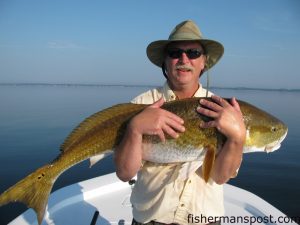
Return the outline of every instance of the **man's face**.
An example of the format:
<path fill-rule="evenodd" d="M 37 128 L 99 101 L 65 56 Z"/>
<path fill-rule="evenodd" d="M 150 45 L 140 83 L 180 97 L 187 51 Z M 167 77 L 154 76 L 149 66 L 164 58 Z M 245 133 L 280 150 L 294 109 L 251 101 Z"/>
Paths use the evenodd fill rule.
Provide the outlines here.
<path fill-rule="evenodd" d="M 187 50 L 189 49 L 202 51 L 204 53 L 200 57 L 192 59 L 188 57 L 188 54 L 184 52 L 180 54 L 179 58 L 172 58 L 167 54 L 165 61 L 165 66 L 169 80 L 173 86 L 180 86 L 185 85 L 194 84 L 199 82 L 199 76 L 205 65 L 205 60 L 204 51 L 199 42 L 178 42 L 170 44 L 166 49 L 171 51 L 177 49 Z M 188 66 L 186 68 L 183 66 Z"/>

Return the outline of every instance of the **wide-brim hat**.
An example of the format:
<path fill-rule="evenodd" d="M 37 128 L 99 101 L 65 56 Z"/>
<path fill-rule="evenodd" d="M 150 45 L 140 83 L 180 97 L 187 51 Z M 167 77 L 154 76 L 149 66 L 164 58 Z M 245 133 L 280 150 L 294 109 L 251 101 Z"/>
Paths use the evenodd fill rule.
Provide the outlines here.
<path fill-rule="evenodd" d="M 168 40 L 161 40 L 155 41 L 149 44 L 147 48 L 147 56 L 151 62 L 159 67 L 162 67 L 166 56 L 166 49 L 167 45 L 173 42 L 192 41 L 199 41 L 202 47 L 204 48 L 206 57 L 207 57 L 206 64 L 204 71 L 214 66 L 222 56 L 224 52 L 224 48 L 222 44 L 216 41 L 203 38 L 202 34 L 200 30 L 196 24 L 192 20 L 188 20 L 182 22 L 175 27 L 169 36 Z"/>

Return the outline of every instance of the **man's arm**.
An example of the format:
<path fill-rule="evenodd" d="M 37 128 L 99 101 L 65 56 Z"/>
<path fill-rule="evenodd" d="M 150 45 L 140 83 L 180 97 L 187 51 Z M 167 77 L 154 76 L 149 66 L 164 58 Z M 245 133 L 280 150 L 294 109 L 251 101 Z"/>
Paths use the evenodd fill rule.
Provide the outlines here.
<path fill-rule="evenodd" d="M 215 127 L 221 133 L 227 137 L 226 141 L 221 150 L 218 154 L 215 160 L 214 166 L 212 170 L 211 176 L 215 181 L 216 183 L 221 184 L 225 183 L 235 174 L 237 170 L 240 166 L 242 160 L 243 148 L 246 136 L 246 131 L 245 126 L 243 121 L 243 117 L 238 103 L 235 98 L 232 98 L 230 103 L 220 97 L 216 96 L 212 96 L 213 102 L 208 101 L 204 99 L 200 100 L 201 105 L 205 106 L 206 108 L 199 107 L 198 112 L 202 114 L 210 117 L 214 119 L 214 120 L 202 124 L 202 128 Z"/>
<path fill-rule="evenodd" d="M 169 134 L 171 137 L 176 138 L 179 136 L 178 132 L 183 132 L 185 129 L 183 125 L 184 121 L 176 115 L 160 108 L 164 102 L 162 98 L 144 110 L 133 118 L 128 125 L 125 135 L 116 150 L 114 155 L 114 159 L 116 167 L 116 172 L 118 177 L 123 181 L 127 181 L 134 177 L 140 168 L 142 163 L 142 138 L 143 134 L 152 135 L 158 135 L 161 141 L 165 142 L 165 137 L 164 133 Z"/>

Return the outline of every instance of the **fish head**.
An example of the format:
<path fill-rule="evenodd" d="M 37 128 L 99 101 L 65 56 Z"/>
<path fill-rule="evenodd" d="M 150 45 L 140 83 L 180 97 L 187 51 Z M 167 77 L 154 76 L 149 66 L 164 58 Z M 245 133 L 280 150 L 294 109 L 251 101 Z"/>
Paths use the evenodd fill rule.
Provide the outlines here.
<path fill-rule="evenodd" d="M 243 115 L 244 121 L 246 128 L 246 140 L 244 152 L 250 152 L 259 151 L 272 152 L 280 148 L 282 142 L 285 138 L 288 132 L 288 128 L 283 122 L 272 115 L 250 104 L 242 102 L 240 104 Z"/>

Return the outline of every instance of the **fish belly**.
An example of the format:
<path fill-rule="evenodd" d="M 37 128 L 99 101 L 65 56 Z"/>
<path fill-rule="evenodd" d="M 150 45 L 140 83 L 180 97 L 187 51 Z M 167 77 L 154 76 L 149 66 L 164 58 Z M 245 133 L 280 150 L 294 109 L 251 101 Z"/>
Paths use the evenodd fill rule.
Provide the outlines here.
<path fill-rule="evenodd" d="M 179 146 L 175 145 L 171 145 L 163 143 L 152 144 L 150 143 L 144 143 L 143 146 L 143 160 L 144 160 L 157 163 L 176 163 L 180 162 L 199 161 L 203 161 L 206 151 L 206 149 L 202 148 L 195 148 L 195 146 L 184 146 L 186 147 L 182 148 Z"/>

